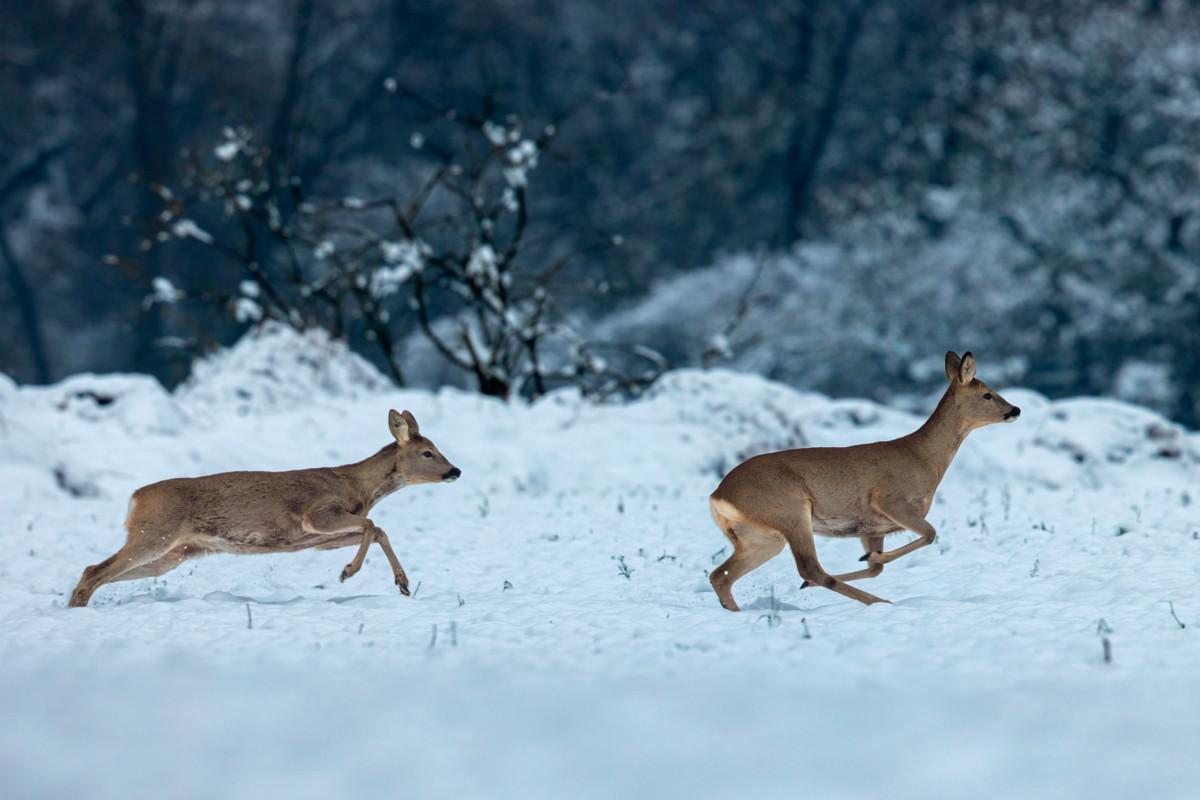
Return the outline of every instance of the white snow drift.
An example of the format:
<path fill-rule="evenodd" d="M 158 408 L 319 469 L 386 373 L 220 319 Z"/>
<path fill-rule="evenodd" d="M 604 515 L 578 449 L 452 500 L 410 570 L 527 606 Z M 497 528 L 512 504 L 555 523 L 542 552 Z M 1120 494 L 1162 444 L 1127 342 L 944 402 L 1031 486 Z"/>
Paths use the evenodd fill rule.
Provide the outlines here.
<path fill-rule="evenodd" d="M 852 796 L 1188 797 L 1200 708 L 1200 437 L 1138 407 L 1094 398 L 1055 402 L 1016 388 L 1004 393 L 1025 411 L 1019 423 L 974 433 L 951 469 L 930 515 L 939 542 L 889 566 L 869 588 L 895 604 L 866 608 L 821 589 L 803 589 L 786 553 L 734 587 L 745 614 L 723 612 L 708 586 L 705 572 L 726 555 L 705 500 L 724 472 L 750 453 L 809 444 L 849 444 L 903 435 L 922 420 L 872 403 L 801 393 L 752 376 L 722 371 L 671 373 L 639 402 L 595 406 L 564 390 L 528 406 L 457 392 L 397 392 L 364 361 L 322 338 L 268 328 L 198 367 L 194 379 L 173 394 L 141 377 L 80 375 L 50 387 L 18 387 L 0 376 L 0 664 L 0 795 L 122 797 L 151 792 L 169 797 L 494 796 Z M 237 469 L 282 469 L 357 461 L 387 442 L 387 408 L 407 408 L 464 475 L 457 484 L 405 490 L 382 503 L 372 516 L 390 535 L 416 592 L 400 598 L 378 552 L 351 582 L 335 580 L 352 551 L 197 559 L 160 578 L 103 586 L 86 610 L 65 608 L 79 571 L 117 549 L 128 494 L 154 479 Z M 856 542 L 821 541 L 822 560 L 833 572 L 851 568 L 860 553 Z"/>

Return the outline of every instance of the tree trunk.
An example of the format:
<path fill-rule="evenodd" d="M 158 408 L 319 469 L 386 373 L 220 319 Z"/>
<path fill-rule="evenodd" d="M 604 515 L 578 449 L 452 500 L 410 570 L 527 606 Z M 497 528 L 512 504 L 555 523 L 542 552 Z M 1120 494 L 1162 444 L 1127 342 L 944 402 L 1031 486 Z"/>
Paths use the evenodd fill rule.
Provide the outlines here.
<path fill-rule="evenodd" d="M 139 205 L 140 222 L 145 223 L 155 218 L 161 209 L 159 198 L 148 189 L 156 184 L 167 185 L 170 172 L 171 137 L 168 117 L 169 97 L 174 80 L 176 52 L 169 43 L 164 44 L 166 21 L 152 18 L 142 0 L 122 0 L 117 9 L 126 50 L 126 75 L 134 106 L 133 135 L 132 143 L 140 181 L 146 186 Z M 135 368 L 152 373 L 169 387 L 183 377 L 183 365 L 163 359 L 158 345 L 167 328 L 163 305 L 157 303 L 141 310 L 134 327 L 133 353 Z M 153 248 L 146 255 L 146 270 L 153 276 L 166 276 L 167 264 L 162 248 Z"/>
<path fill-rule="evenodd" d="M 841 105 L 844 87 L 851 67 L 850 60 L 861 31 L 863 19 L 871 0 L 861 0 L 848 11 L 842 33 L 830 60 L 827 86 L 809 136 L 809 126 L 806 121 L 798 121 L 793 130 L 786 157 L 786 178 L 788 182 L 788 198 L 782 235 L 783 243 L 787 244 L 800 238 L 802 234 L 802 225 L 811 195 L 817 171 L 834 128 Z"/>
<path fill-rule="evenodd" d="M 481 374 L 477 374 L 477 380 L 480 393 L 489 396 L 496 397 L 507 400 L 511 392 L 511 387 L 508 382 L 491 375 Z"/>
<path fill-rule="evenodd" d="M 16 254 L 9 244 L 3 218 L 0 216 L 0 256 L 8 265 L 7 275 L 29 347 L 34 380 L 40 383 L 47 383 L 50 378 L 50 371 L 42 337 L 40 310 L 34 290 Z M 0 214 L 9 199 L 17 196 L 27 187 L 43 176 L 48 164 L 68 148 L 69 142 L 65 140 L 45 146 L 26 161 L 17 165 L 0 183 Z"/>
<path fill-rule="evenodd" d="M 30 354 L 34 380 L 38 383 L 48 383 L 51 378 L 41 333 L 40 314 L 35 293 L 14 253 L 8 243 L 6 231 L 0 228 L 0 255 L 8 265 L 8 279 L 21 320 Z"/>

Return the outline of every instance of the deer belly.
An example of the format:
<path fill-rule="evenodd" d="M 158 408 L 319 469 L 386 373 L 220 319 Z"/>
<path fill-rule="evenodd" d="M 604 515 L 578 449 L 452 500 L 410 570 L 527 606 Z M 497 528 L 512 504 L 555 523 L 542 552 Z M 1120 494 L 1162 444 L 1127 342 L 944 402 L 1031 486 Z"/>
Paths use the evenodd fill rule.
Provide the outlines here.
<path fill-rule="evenodd" d="M 889 520 L 853 518 L 813 518 L 813 525 L 814 533 L 825 536 L 838 538 L 847 537 L 858 537 L 879 535 L 897 530 L 897 526 Z"/>
<path fill-rule="evenodd" d="M 229 553 L 260 553 L 287 552 L 307 549 L 315 546 L 328 537 L 310 533 L 299 527 L 279 528 L 266 526 L 262 527 L 234 527 L 219 533 L 212 531 L 198 537 L 203 545 L 211 550 Z"/>

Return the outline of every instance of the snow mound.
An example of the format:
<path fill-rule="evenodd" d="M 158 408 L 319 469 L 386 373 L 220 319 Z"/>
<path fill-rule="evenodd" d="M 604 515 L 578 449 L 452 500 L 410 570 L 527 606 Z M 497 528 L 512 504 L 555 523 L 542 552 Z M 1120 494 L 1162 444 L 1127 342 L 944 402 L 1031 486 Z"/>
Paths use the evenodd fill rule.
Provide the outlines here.
<path fill-rule="evenodd" d="M 1200 453 L 1194 440 L 1179 426 L 1154 413 L 1125 403 L 1095 399 L 1076 399 L 1058 402 L 1048 414 L 1035 440 L 1037 446 L 1067 452 L 1075 463 L 1091 465 L 1106 464 L 1118 465 L 1131 464 L 1153 459 L 1178 460 L 1193 463 L 1200 461 Z M 1079 428 L 1086 428 L 1088 436 L 1078 436 Z"/>
<path fill-rule="evenodd" d="M 1004 397 L 1022 408 L 1022 418 L 1012 425 L 995 425 L 973 433 L 965 442 L 949 473 L 948 479 L 983 480 L 1000 476 L 1013 483 L 1058 488 L 1082 487 L 1095 488 L 1127 486 L 1132 479 L 1171 485 L 1189 477 L 1200 480 L 1200 437 L 1155 412 L 1115 400 L 1084 398 L 1051 401 L 1034 391 L 1005 388 Z"/>
<path fill-rule="evenodd" d="M 705 468 L 722 475 L 745 458 L 764 452 L 820 445 L 836 446 L 886 438 L 913 430 L 913 416 L 863 400 L 833 400 L 821 394 L 799 391 L 759 376 L 724 369 L 702 370 L 679 370 L 662 377 L 634 407 L 645 404 L 647 412 L 660 419 L 659 426 L 673 424 L 687 427 L 690 437 L 714 450 L 715 462 L 705 458 Z"/>
<path fill-rule="evenodd" d="M 1161 470 L 1171 472 L 1193 469 L 1200 463 L 1200 439 L 1158 414 L 1130 404 L 1105 399 L 1081 398 L 1052 403 L 1043 413 L 1041 422 L 1030 440 L 1032 458 L 1067 460 L 1076 467 L 1075 480 L 1093 485 L 1118 484 L 1129 470 L 1143 472 Z"/>
<path fill-rule="evenodd" d="M 300 332 L 273 320 L 248 333 L 232 347 L 196 362 L 191 377 L 178 392 L 180 399 L 192 406 L 214 406 L 227 407 L 239 414 L 288 408 L 317 399 L 349 399 L 380 392 L 390 387 L 390 382 L 366 360 L 351 351 L 344 342 L 331 338 L 322 328 Z"/>
<path fill-rule="evenodd" d="M 581 796 L 563 776 L 583 776 L 610 789 L 594 796 L 741 794 L 787 797 L 798 773 L 815 778 L 818 794 L 877 797 L 879 778 L 861 760 L 905 740 L 943 743 L 886 779 L 899 796 L 976 796 L 981 785 L 1007 796 L 1061 798 L 1065 780 L 1091 780 L 1078 796 L 1191 797 L 1176 775 L 1197 735 L 1198 583 L 1200 438 L 1140 407 L 1098 399 L 1054 401 L 1022 389 L 1001 390 L 1024 410 L 1018 422 L 972 433 L 952 466 L 929 514 L 938 541 L 891 564 L 864 588 L 894 602 L 865 607 L 820 588 L 804 589 L 787 552 L 745 577 L 733 590 L 747 613 L 731 615 L 716 603 L 706 575 L 729 555 L 729 543 L 711 521 L 706 497 L 735 463 L 762 450 L 872 442 L 912 432 L 925 417 L 864 400 L 836 400 L 729 370 L 671 372 L 637 401 L 593 403 L 566 389 L 525 405 L 446 388 L 437 392 L 398 390 L 340 343 L 270 326 L 199 366 L 190 382 L 170 394 L 146 377 L 81 375 L 49 387 L 20 387 L 0 377 L 0 573 L 0 762 L 6 796 L 128 797 L 161 790 L 182 774 L 202 796 L 249 797 L 266 785 L 296 797 L 385 794 L 399 773 L 417 796 L 476 796 L 535 781 L 527 796 Z M 386 560 L 372 547 L 361 572 L 343 585 L 336 579 L 352 550 L 199 558 L 161 576 L 106 585 L 86 610 L 64 607 L 80 572 L 121 547 L 128 496 L 136 487 L 171 476 L 338 464 L 364 458 L 387 441 L 387 408 L 408 408 L 464 477 L 452 485 L 410 487 L 372 509 L 411 578 L 412 598 L 398 596 Z M 861 568 L 859 541 L 820 539 L 820 562 L 834 574 Z M 782 741 L 801 741 L 798 759 L 764 763 L 762 754 Z M 195 753 L 226 753 L 221 771 L 196 769 Z M 335 718 L 345 737 L 312 736 Z M 485 761 L 511 767 L 502 777 L 480 771 Z M 686 776 L 687 786 L 666 788 L 663 776 Z"/>
<path fill-rule="evenodd" d="M 127 476 L 104 442 L 115 439 L 123 443 L 139 443 L 156 436 L 176 437 L 183 433 L 190 415 L 155 379 L 144 376 L 79 374 L 49 386 L 21 387 L 8 393 L 0 389 L 0 442 L 4 443 L 0 466 L 5 472 L 40 487 L 55 486 L 69 497 L 96 497 L 103 494 L 102 484 L 109 478 Z"/>
<path fill-rule="evenodd" d="M 167 434 L 178 433 L 187 415 L 174 398 L 153 378 L 140 375 L 108 375 L 80 374 L 34 392 L 40 402 L 45 403 L 74 423 L 72 427 L 84 431 L 94 424 L 115 424 L 130 435 Z"/>

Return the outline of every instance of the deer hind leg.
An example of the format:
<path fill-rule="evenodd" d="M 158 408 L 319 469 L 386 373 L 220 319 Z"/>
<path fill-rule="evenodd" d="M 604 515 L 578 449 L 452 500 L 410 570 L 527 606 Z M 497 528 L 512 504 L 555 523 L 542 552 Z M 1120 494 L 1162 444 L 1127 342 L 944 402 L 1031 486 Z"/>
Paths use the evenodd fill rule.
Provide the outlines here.
<path fill-rule="evenodd" d="M 85 568 L 80 580 L 71 595 L 69 606 L 76 607 L 86 606 L 94 592 L 101 586 L 107 583 L 159 574 L 144 571 L 139 574 L 128 575 L 164 559 L 176 545 L 175 531 L 163 532 L 164 528 L 152 529 L 141 529 L 136 536 L 129 536 L 125 545 L 112 556 L 102 562 Z M 173 563 L 165 562 L 163 572 L 175 567 L 183 558 Z"/>
<path fill-rule="evenodd" d="M 714 569 L 710 575 L 710 582 L 723 607 L 731 611 L 740 611 L 739 607 L 732 595 L 732 585 L 739 579 L 768 561 L 783 549 L 786 540 L 777 532 L 755 527 L 745 523 L 732 523 L 722 516 L 727 528 L 723 527 L 734 546 L 734 553 L 723 563 Z"/>
<path fill-rule="evenodd" d="M 796 560 L 798 570 L 802 578 L 809 584 L 822 586 L 850 598 L 868 605 L 888 601 L 847 584 L 841 579 L 826 572 L 822 567 L 817 556 L 812 526 L 811 505 L 806 504 L 801 513 L 780 528 L 786 538 Z"/>
<path fill-rule="evenodd" d="M 150 577 L 157 577 L 176 568 L 186 560 L 206 554 L 210 551 L 191 545 L 177 545 L 161 557 L 155 560 L 121 574 L 110 582 L 124 581 Z"/>
<path fill-rule="evenodd" d="M 843 582 L 877 577 L 883 570 L 883 563 L 869 563 L 866 568 L 854 571 L 831 576 L 837 580 Z M 874 552 L 882 551 L 884 536 L 866 536 L 860 537 L 867 557 Z M 802 589 L 814 585 L 806 580 L 801 587 Z"/>

